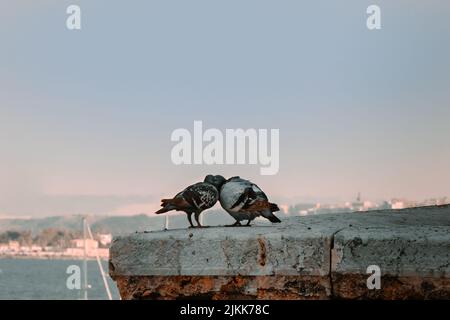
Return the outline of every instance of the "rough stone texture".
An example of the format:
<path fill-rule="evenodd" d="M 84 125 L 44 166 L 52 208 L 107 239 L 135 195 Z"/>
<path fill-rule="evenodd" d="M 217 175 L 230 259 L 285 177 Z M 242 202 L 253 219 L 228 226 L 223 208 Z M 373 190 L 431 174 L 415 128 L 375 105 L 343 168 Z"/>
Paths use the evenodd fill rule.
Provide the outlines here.
<path fill-rule="evenodd" d="M 115 279 L 119 288 L 122 299 L 181 299 L 186 298 L 193 299 L 236 299 L 243 300 L 266 299 L 283 299 L 287 300 L 302 299 L 327 299 L 329 295 L 329 280 L 327 277 L 309 276 L 303 276 L 300 278 L 297 276 L 116 276 Z"/>
<path fill-rule="evenodd" d="M 302 299 L 357 298 L 395 299 L 418 298 L 450 298 L 450 205 L 409 209 L 336 214 L 286 218 L 281 224 L 234 228 L 216 227 L 200 229 L 184 229 L 136 234 L 115 238 L 110 250 L 110 274 L 116 281 L 123 299 L 169 299 L 192 298 L 219 299 Z M 379 265 L 382 274 L 380 290 L 368 290 L 366 284 L 369 275 L 365 272 L 369 265 Z"/>
<path fill-rule="evenodd" d="M 450 230 L 448 226 L 396 226 L 395 228 L 383 227 L 359 227 L 344 229 L 335 235 L 332 253 L 332 279 L 335 295 L 342 298 L 375 298 L 398 299 L 408 298 L 417 299 L 440 297 L 450 299 Z M 383 290 L 367 290 L 366 281 L 367 277 L 366 270 L 368 265 L 376 265 L 380 267 L 383 276 L 381 283 Z"/>
<path fill-rule="evenodd" d="M 310 231 L 306 225 L 299 224 L 294 229 L 286 220 L 286 225 L 279 227 L 265 226 L 232 228 L 216 227 L 197 229 L 182 229 L 163 232 L 139 233 L 129 236 L 115 239 L 111 248 L 111 261 L 114 266 L 113 275 L 247 275 L 256 276 L 280 274 L 285 275 L 327 275 L 329 271 L 329 256 L 332 231 L 329 226 L 318 226 Z"/>

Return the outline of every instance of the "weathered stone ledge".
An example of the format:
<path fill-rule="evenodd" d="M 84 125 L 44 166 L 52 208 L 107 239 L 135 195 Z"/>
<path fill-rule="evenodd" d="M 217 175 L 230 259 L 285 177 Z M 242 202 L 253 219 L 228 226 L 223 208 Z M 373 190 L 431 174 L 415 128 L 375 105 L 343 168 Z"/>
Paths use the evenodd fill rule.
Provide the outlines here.
<path fill-rule="evenodd" d="M 285 218 L 281 224 L 236 228 L 214 227 L 199 229 L 183 229 L 145 233 L 138 233 L 114 239 L 110 251 L 110 274 L 116 282 L 123 299 L 170 299 L 193 298 L 228 299 L 319 299 L 342 298 L 424 299 L 433 298 L 450 299 L 450 206 L 436 206 L 401 210 L 374 211 L 362 213 L 335 214 Z M 381 289 L 368 290 L 366 283 L 369 276 L 366 272 L 369 265 L 379 266 L 381 271 Z"/>

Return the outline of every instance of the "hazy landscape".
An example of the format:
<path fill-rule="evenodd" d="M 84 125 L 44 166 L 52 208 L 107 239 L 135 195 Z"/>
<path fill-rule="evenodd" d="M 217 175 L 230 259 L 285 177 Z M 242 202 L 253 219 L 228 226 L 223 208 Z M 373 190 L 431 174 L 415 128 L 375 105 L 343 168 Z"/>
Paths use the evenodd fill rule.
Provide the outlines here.
<path fill-rule="evenodd" d="M 131 216 L 104 216 L 98 215 L 89 216 L 88 220 L 94 233 L 110 233 L 114 235 L 121 235 L 134 232 L 161 230 L 165 227 L 165 216 L 139 214 Z M 77 231 L 81 232 L 81 215 L 72 215 L 70 216 L 57 216 L 42 218 L 18 219 L 0 219 L 0 234 L 7 231 L 30 231 L 34 235 L 48 228 L 70 231 Z M 215 210 L 205 213 L 203 218 L 205 223 L 215 225 L 232 223 L 232 220 L 228 214 L 220 210 Z M 185 214 L 169 214 L 169 228 L 184 228 L 188 226 L 188 222 Z"/>

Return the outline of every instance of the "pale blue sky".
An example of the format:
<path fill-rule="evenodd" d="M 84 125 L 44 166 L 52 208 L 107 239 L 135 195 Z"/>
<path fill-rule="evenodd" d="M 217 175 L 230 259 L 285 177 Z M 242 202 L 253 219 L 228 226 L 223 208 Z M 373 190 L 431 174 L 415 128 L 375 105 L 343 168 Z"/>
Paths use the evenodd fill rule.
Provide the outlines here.
<path fill-rule="evenodd" d="M 64 213 L 114 213 L 140 211 L 153 212 L 159 197 L 173 194 L 210 172 L 247 177 L 258 183 L 274 200 L 285 203 L 307 200 L 350 200 L 360 190 L 366 198 L 375 200 L 394 197 L 422 198 L 450 195 L 450 146 L 450 3 L 443 1 L 276 1 L 272 0 L 190 1 L 50 1 L 0 1 L 0 153 L 0 215 L 46 215 Z M 192 130 L 194 120 L 203 120 L 205 128 L 280 128 L 280 172 L 275 176 L 259 176 L 259 166 L 174 166 L 170 159 L 170 133 L 180 126 Z M 82 31 L 68 31 L 65 26 L 66 6 L 77 3 L 82 8 Z M 365 22 L 367 5 L 379 4 L 382 10 L 382 31 L 368 31 Z"/>

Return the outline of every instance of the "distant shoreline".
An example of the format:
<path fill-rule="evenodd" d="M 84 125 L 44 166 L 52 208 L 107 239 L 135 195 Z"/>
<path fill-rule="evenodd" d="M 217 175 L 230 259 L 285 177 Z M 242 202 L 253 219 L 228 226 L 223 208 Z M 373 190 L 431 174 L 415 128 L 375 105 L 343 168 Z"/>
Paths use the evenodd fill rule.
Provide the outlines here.
<path fill-rule="evenodd" d="M 36 256 L 16 255 L 0 255 L 0 260 L 4 259 L 25 260 L 75 260 L 79 260 L 81 261 L 85 259 L 83 257 L 67 256 Z M 86 260 L 93 261 L 97 260 L 96 259 L 95 257 L 86 257 Z M 100 260 L 106 261 L 110 260 L 100 256 Z"/>

